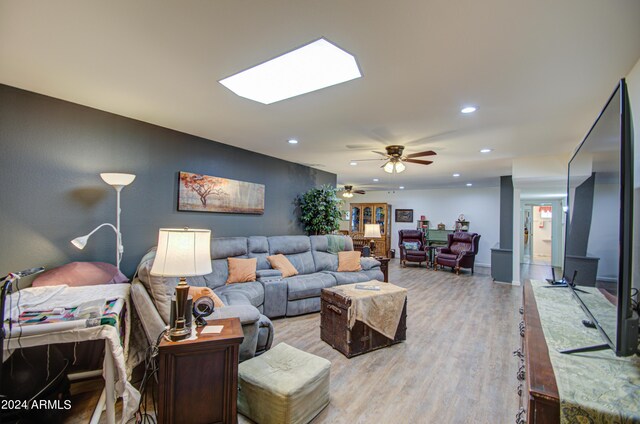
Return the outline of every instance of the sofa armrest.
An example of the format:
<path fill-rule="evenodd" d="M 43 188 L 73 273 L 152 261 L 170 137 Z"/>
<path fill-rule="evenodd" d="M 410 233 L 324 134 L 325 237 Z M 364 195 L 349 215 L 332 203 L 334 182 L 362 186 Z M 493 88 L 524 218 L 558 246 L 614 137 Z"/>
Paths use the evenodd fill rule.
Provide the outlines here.
<path fill-rule="evenodd" d="M 257 270 L 256 273 L 256 277 L 258 281 L 260 281 L 264 279 L 270 279 L 268 280 L 282 278 L 282 272 L 278 270 L 274 269 L 263 269 L 261 270 Z"/>
<path fill-rule="evenodd" d="M 275 277 L 266 277 L 259 280 L 262 284 L 264 289 L 264 293 L 263 314 L 270 318 L 285 316 L 288 298 L 288 286 L 286 280 L 273 276 Z"/>
<path fill-rule="evenodd" d="M 150 345 L 155 345 L 158 337 L 166 328 L 166 324 L 161 317 L 157 310 L 155 305 L 143 284 L 138 279 L 134 279 L 131 286 L 131 297 L 138 316 L 139 316 L 141 322 L 148 341 Z"/>
<path fill-rule="evenodd" d="M 242 325 L 252 324 L 256 322 L 260 319 L 260 313 L 257 308 L 249 305 L 231 305 L 220 308 L 216 308 L 210 318 L 215 319 L 232 318 L 236 317 L 240 319 Z"/>
<path fill-rule="evenodd" d="M 371 257 L 365 257 L 360 259 L 361 268 L 365 271 L 380 267 L 381 263 L 375 259 Z"/>

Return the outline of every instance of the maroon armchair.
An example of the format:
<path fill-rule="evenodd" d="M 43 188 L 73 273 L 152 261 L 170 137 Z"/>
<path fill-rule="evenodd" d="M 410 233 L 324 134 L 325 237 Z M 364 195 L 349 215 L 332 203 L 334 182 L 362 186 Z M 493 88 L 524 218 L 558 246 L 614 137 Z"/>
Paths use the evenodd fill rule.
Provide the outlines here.
<path fill-rule="evenodd" d="M 470 268 L 473 275 L 475 258 L 478 251 L 478 245 L 481 236 L 477 233 L 459 232 L 455 232 L 448 235 L 448 247 L 439 248 L 436 256 L 434 269 L 438 270 L 438 266 L 444 266 L 451 267 L 458 275 L 460 268 Z"/>
<path fill-rule="evenodd" d="M 400 258 L 401 266 L 405 266 L 407 261 L 412 262 L 418 262 L 419 266 L 424 261 L 428 267 L 428 256 L 425 247 L 425 242 L 424 233 L 419 230 L 399 230 L 399 242 L 398 244 L 400 252 Z M 410 248 L 406 247 L 409 244 L 415 244 Z"/>

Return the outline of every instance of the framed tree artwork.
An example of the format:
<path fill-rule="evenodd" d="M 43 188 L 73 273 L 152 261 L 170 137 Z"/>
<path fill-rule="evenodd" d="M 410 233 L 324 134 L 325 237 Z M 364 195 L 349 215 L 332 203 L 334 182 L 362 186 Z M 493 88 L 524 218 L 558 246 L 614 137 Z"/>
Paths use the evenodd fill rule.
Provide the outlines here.
<path fill-rule="evenodd" d="M 264 210 L 265 185 L 187 172 L 179 172 L 178 211 L 185 211 L 215 212 L 230 213 L 263 214 Z"/>
<path fill-rule="evenodd" d="M 395 222 L 408 223 L 414 222 L 413 221 L 413 209 L 396 209 L 395 212 Z"/>

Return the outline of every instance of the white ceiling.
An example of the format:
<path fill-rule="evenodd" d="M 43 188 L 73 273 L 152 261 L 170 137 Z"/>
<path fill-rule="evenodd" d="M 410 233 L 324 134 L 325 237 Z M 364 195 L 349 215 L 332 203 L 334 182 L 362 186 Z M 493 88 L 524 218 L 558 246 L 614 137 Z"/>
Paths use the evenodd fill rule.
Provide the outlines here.
<path fill-rule="evenodd" d="M 256 1 L 240 0 L 191 1 L 120 0 L 112 1 L 63 0 L 53 1 L 0 0 L 0 82 L 295 162 L 307 164 L 338 174 L 339 182 L 372 189 L 404 186 L 409 189 L 462 185 L 470 181 L 476 186 L 498 183 L 495 177 L 511 173 L 512 158 L 541 155 L 568 154 L 585 134 L 620 77 L 626 76 L 640 56 L 640 0 L 482 0 L 395 0 Z M 323 36 L 356 56 L 364 78 L 266 106 L 236 96 L 216 81 L 297 47 Z M 390 176 L 379 168 L 383 161 L 348 165 L 351 159 L 376 158 L 371 149 L 381 150 L 387 144 L 405 144 L 407 153 L 432 149 L 439 153 L 431 166 L 409 164 L 404 174 Z M 468 103 L 479 107 L 474 115 L 462 115 L 458 111 Z M 483 146 L 495 149 L 486 156 L 478 152 Z M 292 147 L 286 141 L 293 136 L 301 142 Z M 456 180 L 450 176 L 456 171 L 463 175 Z"/>

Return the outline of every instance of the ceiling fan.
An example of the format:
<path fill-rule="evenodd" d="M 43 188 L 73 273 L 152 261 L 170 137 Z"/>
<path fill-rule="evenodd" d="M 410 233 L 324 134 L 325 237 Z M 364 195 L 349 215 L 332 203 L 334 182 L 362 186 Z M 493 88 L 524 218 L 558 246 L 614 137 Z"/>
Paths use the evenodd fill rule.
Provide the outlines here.
<path fill-rule="evenodd" d="M 344 191 L 342 195 L 343 197 L 348 198 L 352 198 L 354 194 L 365 194 L 365 190 L 353 190 L 353 186 L 351 185 L 345 185 L 344 187 Z"/>
<path fill-rule="evenodd" d="M 362 161 L 373 160 L 388 160 L 382 167 L 386 173 L 394 173 L 392 172 L 400 173 L 404 171 L 406 167 L 404 162 L 426 165 L 430 165 L 434 161 L 414 159 L 418 157 L 431 156 L 436 155 L 436 152 L 432 151 L 432 150 L 414 153 L 404 156 L 403 155 L 404 146 L 400 145 L 391 145 L 386 147 L 386 153 L 375 151 L 372 152 L 385 157 L 381 159 L 365 159 Z"/>

